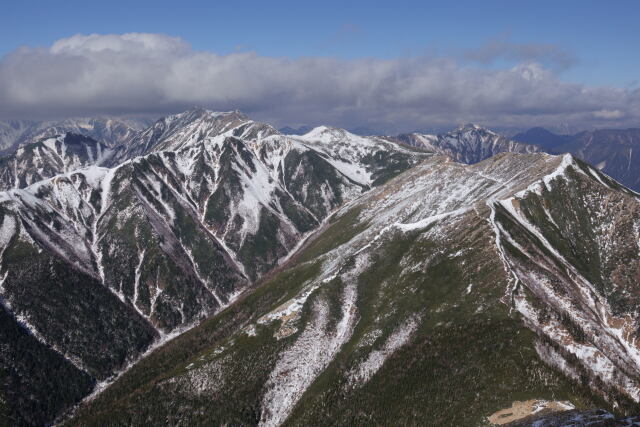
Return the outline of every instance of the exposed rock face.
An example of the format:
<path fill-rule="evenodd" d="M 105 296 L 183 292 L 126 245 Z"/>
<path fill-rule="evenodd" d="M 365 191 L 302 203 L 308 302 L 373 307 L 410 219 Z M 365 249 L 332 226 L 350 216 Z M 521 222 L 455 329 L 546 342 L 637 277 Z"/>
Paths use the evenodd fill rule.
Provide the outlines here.
<path fill-rule="evenodd" d="M 517 142 L 477 125 L 471 124 L 466 124 L 448 133 L 436 135 L 430 135 L 415 133 L 399 135 L 398 140 L 409 145 L 424 148 L 430 151 L 449 156 L 460 163 L 474 164 L 500 153 L 506 152 L 523 153 L 532 153 L 542 151 L 541 147 L 536 145 Z"/>

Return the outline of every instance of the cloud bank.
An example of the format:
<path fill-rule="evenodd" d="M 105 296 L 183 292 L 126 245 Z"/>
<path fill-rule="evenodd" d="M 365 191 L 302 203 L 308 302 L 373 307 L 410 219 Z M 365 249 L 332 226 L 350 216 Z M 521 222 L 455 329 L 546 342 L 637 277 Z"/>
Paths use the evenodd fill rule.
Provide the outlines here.
<path fill-rule="evenodd" d="M 463 56 L 467 59 L 479 62 L 485 64 L 489 64 L 501 59 L 516 61 L 533 61 L 544 64 L 549 64 L 555 68 L 566 69 L 576 64 L 578 60 L 572 53 L 552 44 L 536 43 L 517 43 L 510 41 L 508 33 L 493 39 L 478 48 L 465 51 Z"/>
<path fill-rule="evenodd" d="M 405 130 L 430 126 L 444 126 L 471 121 L 499 127 L 524 127 L 565 123 L 575 127 L 631 126 L 640 124 L 640 90 L 587 86 L 563 81 L 552 71 L 535 62 L 525 61 L 513 67 L 496 70 L 462 65 L 452 59 L 415 57 L 346 60 L 322 57 L 310 57 L 294 59 L 261 56 L 255 53 L 236 53 L 225 55 L 195 50 L 182 39 L 159 34 L 132 33 L 119 35 L 77 35 L 56 41 L 50 48 L 21 48 L 0 59 L 0 118 L 29 118 L 108 114 L 160 114 L 200 106 L 221 110 L 239 109 L 257 118 L 278 124 L 325 123 L 344 127 L 370 126 L 376 129 Z M 517 59 L 533 55 L 558 55 L 553 48 L 514 47 L 501 42 L 487 47 L 485 52 L 476 52 L 477 60 L 486 61 L 497 55 L 510 55 Z"/>

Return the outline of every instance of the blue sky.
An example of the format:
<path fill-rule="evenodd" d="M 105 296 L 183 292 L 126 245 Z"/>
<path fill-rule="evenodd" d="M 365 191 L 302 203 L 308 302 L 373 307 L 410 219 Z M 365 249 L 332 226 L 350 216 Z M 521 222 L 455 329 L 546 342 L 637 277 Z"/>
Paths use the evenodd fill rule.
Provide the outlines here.
<path fill-rule="evenodd" d="M 0 23 L 0 56 L 23 45 L 47 46 L 56 40 L 76 34 L 141 32 L 162 33 L 183 38 L 195 48 L 224 54 L 240 50 L 251 50 L 267 56 L 334 56 L 346 58 L 367 57 L 385 58 L 408 55 L 456 55 L 466 49 L 478 48 L 494 39 L 508 37 L 512 43 L 553 44 L 575 56 L 576 64 L 563 72 L 566 78 L 580 83 L 626 87 L 639 84 L 640 76 L 640 1 L 458 1 L 452 2 L 396 1 L 380 7 L 381 2 L 361 1 L 334 1 L 312 2 L 290 1 L 221 2 L 209 1 L 123 1 L 91 2 L 73 0 L 57 2 L 25 0 L 5 2 Z"/>
<path fill-rule="evenodd" d="M 262 58 L 298 61 L 302 58 L 332 59 L 349 68 L 362 59 L 377 60 L 379 69 L 384 69 L 386 60 L 397 61 L 395 75 L 408 57 L 424 61 L 452 60 L 460 74 L 472 69 L 485 80 L 484 71 L 508 70 L 525 63 L 537 63 L 551 79 L 559 79 L 572 94 L 580 91 L 570 84 L 581 85 L 590 90 L 604 87 L 625 90 L 625 105 L 610 104 L 619 95 L 598 93 L 603 98 L 582 100 L 582 106 L 563 107 L 566 116 L 559 116 L 560 111 L 544 111 L 545 105 L 551 105 L 547 95 L 536 93 L 541 105 L 518 104 L 522 121 L 537 117 L 554 125 L 568 121 L 580 122 L 578 115 L 589 106 L 591 117 L 636 121 L 637 94 L 632 93 L 640 87 L 640 32 L 637 21 L 640 11 L 640 1 L 468 1 L 446 2 L 403 1 L 387 2 L 341 1 L 306 2 L 296 1 L 217 2 L 211 1 L 110 1 L 106 2 L 66 1 L 57 2 L 24 0 L 3 3 L 0 21 L 0 97 L 4 80 L 6 97 L 18 107 L 0 110 L 0 116 L 23 115 L 30 111 L 26 101 L 37 102 L 18 85 L 31 89 L 44 80 L 41 74 L 36 80 L 10 81 L 24 61 L 17 52 L 20 47 L 49 49 L 55 42 L 78 34 L 120 35 L 128 33 L 145 33 L 175 37 L 188 46 L 194 57 L 199 51 L 222 56 L 250 52 Z M 219 97 L 182 99 L 165 105 L 168 110 L 200 101 L 206 106 L 225 107 L 237 101 L 240 106 L 276 121 L 284 121 L 282 114 L 269 116 L 259 101 L 248 102 L 241 94 L 228 93 L 223 103 Z M 476 118 L 499 122 L 499 108 L 495 104 L 495 115 L 491 117 L 472 112 L 471 107 L 461 106 L 452 111 L 451 121 Z M 309 112 L 310 117 L 292 117 L 293 122 L 311 122 L 322 119 L 317 113 Z M 415 118 L 415 126 L 425 126 L 444 118 Z M 97 112 L 117 110 L 119 105 L 114 101 L 107 107 L 94 108 Z M 52 58 L 39 58 L 42 68 L 51 67 Z M 497 125 L 518 126 L 513 117 Z M 417 86 L 422 78 L 416 73 L 409 80 Z M 350 121 L 364 120 L 351 109 Z M 345 103 L 362 105 L 365 101 L 359 98 Z M 419 106 L 424 109 L 435 106 L 435 101 Z M 338 105 L 335 111 L 344 111 L 347 105 Z M 281 64 L 278 73 L 292 64 Z M 48 84 L 58 84 L 47 75 Z M 74 107 L 63 110 L 76 114 Z M 282 94 L 286 89 L 268 92 Z M 307 75 L 305 82 L 315 81 Z M 402 82 L 395 82 L 395 91 Z"/>

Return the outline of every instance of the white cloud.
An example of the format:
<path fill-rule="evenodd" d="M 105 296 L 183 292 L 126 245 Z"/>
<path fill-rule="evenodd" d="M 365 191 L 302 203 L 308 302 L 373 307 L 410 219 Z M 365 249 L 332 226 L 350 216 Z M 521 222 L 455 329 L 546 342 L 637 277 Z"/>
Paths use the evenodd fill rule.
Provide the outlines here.
<path fill-rule="evenodd" d="M 596 118 L 603 119 L 619 119 L 625 117 L 625 113 L 623 111 L 619 110 L 607 110 L 603 109 L 598 111 L 593 112 L 593 116 Z"/>
<path fill-rule="evenodd" d="M 410 57 L 391 59 L 364 59 L 344 60 L 320 57 L 292 59 L 261 56 L 255 53 L 236 53 L 224 55 L 194 50 L 181 39 L 164 35 L 135 33 L 119 35 L 78 35 L 57 41 L 49 48 L 21 48 L 0 59 L 0 118 L 130 113 L 162 113 L 176 111 L 197 105 L 222 110 L 239 108 L 259 119 L 281 124 L 290 123 L 331 124 L 341 126 L 361 125 L 387 129 L 408 129 L 426 126 L 443 126 L 466 121 L 473 121 L 495 126 L 521 126 L 571 123 L 576 126 L 615 125 L 637 122 L 640 115 L 640 90 L 590 87 L 562 81 L 550 70 L 534 62 L 524 62 L 513 68 L 493 70 L 463 66 L 453 60 Z"/>
<path fill-rule="evenodd" d="M 109 51 L 133 54 L 138 53 L 146 55 L 159 54 L 165 54 L 188 53 L 190 50 L 190 46 L 179 38 L 156 34 L 133 33 L 118 35 L 102 35 L 96 34 L 88 35 L 77 35 L 56 41 L 49 50 L 51 54 L 86 54 Z"/>

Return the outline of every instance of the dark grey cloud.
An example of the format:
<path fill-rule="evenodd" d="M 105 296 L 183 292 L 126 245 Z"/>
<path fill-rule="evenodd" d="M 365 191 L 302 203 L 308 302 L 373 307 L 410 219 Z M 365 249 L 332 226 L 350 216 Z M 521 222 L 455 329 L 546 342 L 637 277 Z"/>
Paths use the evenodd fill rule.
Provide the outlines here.
<path fill-rule="evenodd" d="M 467 59 L 486 64 L 492 63 L 500 59 L 519 62 L 528 61 L 536 62 L 564 69 L 568 68 L 578 63 L 577 57 L 571 52 L 553 44 L 537 43 L 516 43 L 510 40 L 509 35 L 503 35 L 490 40 L 483 45 L 475 49 L 470 49 L 465 51 L 463 56 Z"/>
<path fill-rule="evenodd" d="M 78 35 L 57 41 L 49 48 L 21 48 L 0 59 L 0 118 L 34 118 L 73 115 L 166 113 L 199 106 L 222 110 L 240 109 L 259 119 L 277 124 L 323 123 L 346 127 L 365 126 L 378 129 L 401 130 L 431 126 L 446 126 L 467 121 L 473 121 L 493 126 L 520 127 L 569 123 L 577 127 L 637 125 L 640 114 L 640 91 L 606 87 L 591 87 L 563 81 L 551 70 L 534 61 L 524 61 L 513 67 L 498 70 L 465 66 L 451 59 L 415 57 L 345 60 L 321 57 L 292 59 L 261 56 L 255 53 L 235 53 L 224 55 L 194 50 L 181 39 L 158 34 L 126 34 L 122 35 Z"/>

